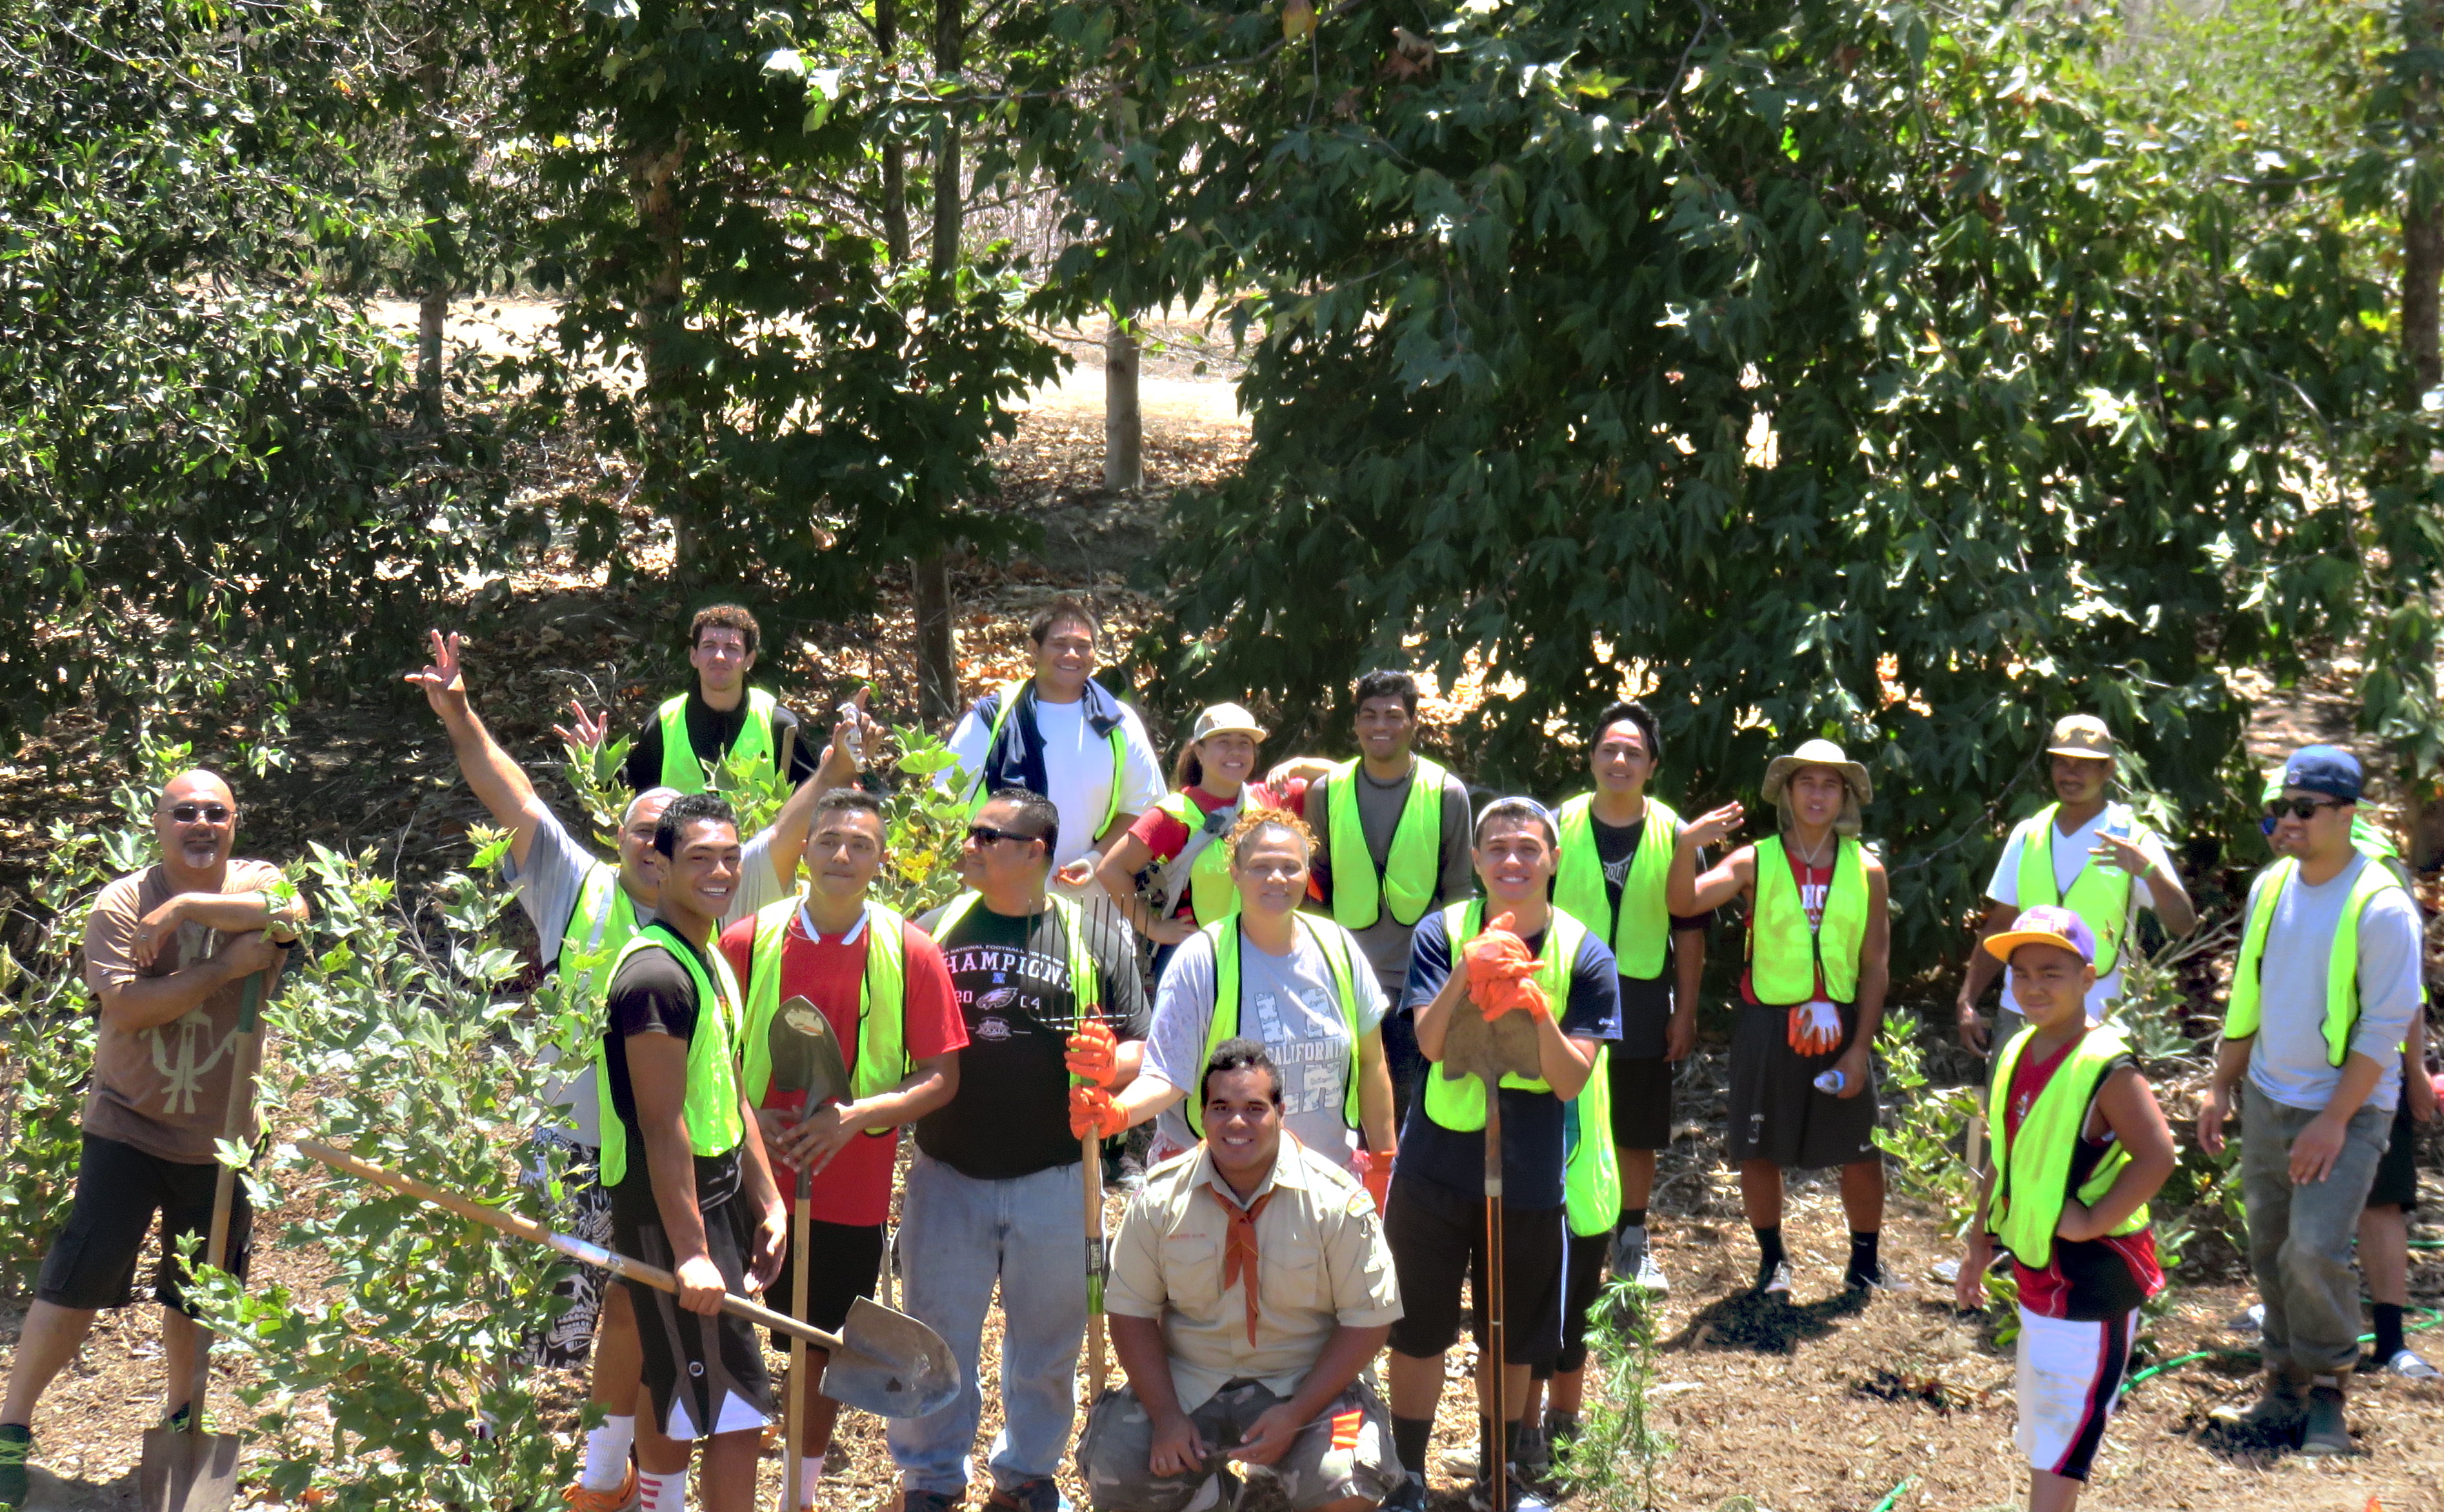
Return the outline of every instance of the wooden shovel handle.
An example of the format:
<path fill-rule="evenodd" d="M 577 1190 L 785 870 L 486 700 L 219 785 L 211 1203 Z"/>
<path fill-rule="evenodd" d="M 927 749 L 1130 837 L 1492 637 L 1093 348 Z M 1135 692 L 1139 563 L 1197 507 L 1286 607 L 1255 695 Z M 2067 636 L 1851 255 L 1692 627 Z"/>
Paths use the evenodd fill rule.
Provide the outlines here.
<path fill-rule="evenodd" d="M 505 1211 L 365 1161 L 340 1147 L 302 1138 L 296 1148 L 322 1163 L 502 1231 L 545 1245 L 574 1260 L 676 1296 L 680 1289 L 673 1273 L 586 1242 L 554 1232 L 522 1215 Z M 846 1349 L 842 1338 L 734 1294 L 725 1293 L 721 1310 L 831 1352 Z"/>

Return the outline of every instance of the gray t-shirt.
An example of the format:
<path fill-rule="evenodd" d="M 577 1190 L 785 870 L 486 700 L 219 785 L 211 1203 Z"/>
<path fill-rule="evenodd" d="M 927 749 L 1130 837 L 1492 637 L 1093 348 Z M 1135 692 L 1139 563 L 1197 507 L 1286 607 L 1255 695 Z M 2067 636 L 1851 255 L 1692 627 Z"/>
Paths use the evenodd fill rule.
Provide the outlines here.
<path fill-rule="evenodd" d="M 1428 913 L 1474 895 L 1470 830 L 1472 817 L 1467 789 L 1457 777 L 1446 771 L 1443 784 L 1438 884 Z M 1356 774 L 1359 818 L 1378 871 L 1384 865 L 1416 773 L 1387 785 L 1367 777 L 1361 765 Z M 1400 925 L 1386 906 L 1373 926 L 1354 932 L 1386 999 L 1397 1001 L 1406 980 L 1415 925 Z M 1304 818 L 1318 837 L 1328 837 L 1330 777 L 1311 783 L 1304 803 Z M 1330 872 L 1327 858 L 1321 867 L 1328 883 Z"/>
<path fill-rule="evenodd" d="M 1376 979 L 1358 963 L 1352 933 L 1330 920 L 1303 915 L 1292 954 L 1278 957 L 1242 940 L 1239 1034 L 1263 1042 L 1284 1074 L 1285 1126 L 1307 1147 L 1347 1168 L 1352 1153 L 1344 1116 L 1344 1097 L 1356 1055 L 1339 1004 L 1332 969 L 1309 924 L 1334 948 L 1350 950 L 1361 1035 L 1380 1025 L 1388 1003 Z M 1215 999 L 1215 958 L 1212 938 L 1200 931 L 1176 950 L 1159 984 L 1144 1067 L 1194 1097 L 1203 1068 Z M 1176 1105 L 1159 1116 L 1157 1152 L 1183 1150 L 1197 1142 Z"/>
<path fill-rule="evenodd" d="M 2271 916 L 2261 966 L 2261 1021 L 2250 1060 L 2250 1078 L 2270 1099 L 2290 1107 L 2318 1112 L 2327 1105 L 2342 1073 L 2331 1064 L 2324 1035 L 2329 958 L 2343 905 L 2363 866 L 2383 864 L 2361 855 L 2325 883 L 2310 887 L 2295 875 Z M 2420 1001 L 2420 929 L 2416 904 L 2406 892 L 2392 888 L 2368 902 L 2360 918 L 2358 977 L 2361 1008 L 2351 1049 L 2384 1065 L 2367 1104 L 2388 1114 L 2396 1108 L 2400 1091 L 2401 1046 Z"/>
<path fill-rule="evenodd" d="M 546 810 L 522 867 L 511 854 L 503 859 L 501 877 L 518 890 L 520 902 L 537 934 L 539 957 L 547 968 L 557 965 L 565 932 L 587 876 L 601 861 L 568 832 L 554 813 Z M 740 882 L 725 925 L 778 900 L 785 892 L 771 865 L 772 833 L 768 828 L 748 840 L 743 848 Z M 591 1061 L 554 1081 L 549 1096 L 565 1116 L 567 1132 L 586 1147 L 600 1147 L 600 1117 Z M 639 929 L 654 921 L 655 910 L 632 901 Z"/>

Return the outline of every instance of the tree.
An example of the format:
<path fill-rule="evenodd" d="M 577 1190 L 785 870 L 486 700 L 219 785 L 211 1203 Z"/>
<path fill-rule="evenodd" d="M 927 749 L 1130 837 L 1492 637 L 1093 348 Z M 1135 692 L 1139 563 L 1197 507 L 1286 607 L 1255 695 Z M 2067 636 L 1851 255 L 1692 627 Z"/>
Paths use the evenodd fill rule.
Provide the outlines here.
<path fill-rule="evenodd" d="M 2058 713 L 2091 708 L 2124 732 L 2165 821 L 2233 820 L 2247 706 L 2228 678 L 2243 666 L 2296 675 L 2318 637 L 2367 635 L 2369 709 L 2384 722 L 2432 720 L 2436 486 L 2420 466 L 2435 433 L 2407 389 L 2387 305 L 2331 200 L 2216 178 L 2213 122 L 2139 119 L 2098 82 L 2096 30 L 1986 3 L 1951 16 L 1837 0 L 1771 5 L 1342 0 L 1304 29 L 1264 10 L 1190 0 L 1068 1 L 1037 11 L 1029 73 L 1012 81 L 1024 139 L 1071 197 L 1077 246 L 1057 270 L 1068 296 L 1148 303 L 1236 290 L 1254 452 L 1237 477 L 1175 499 L 1167 634 L 1140 645 L 1172 699 L 1254 694 L 1294 738 L 1324 728 L 1360 667 L 1411 658 L 1484 681 L 1488 700 L 1454 737 L 1487 779 L 1559 791 L 1580 779 L 1571 732 L 1602 700 L 1630 688 L 1657 707 L 1667 791 L 1699 802 L 1753 791 L 1768 754 L 1819 732 L 1842 737 L 1877 773 L 1870 826 L 1894 862 L 1898 965 L 1920 968 L 1957 950 L 2000 820 L 2034 807 L 2044 729 Z M 1120 98 L 1077 84 L 1118 59 Z"/>

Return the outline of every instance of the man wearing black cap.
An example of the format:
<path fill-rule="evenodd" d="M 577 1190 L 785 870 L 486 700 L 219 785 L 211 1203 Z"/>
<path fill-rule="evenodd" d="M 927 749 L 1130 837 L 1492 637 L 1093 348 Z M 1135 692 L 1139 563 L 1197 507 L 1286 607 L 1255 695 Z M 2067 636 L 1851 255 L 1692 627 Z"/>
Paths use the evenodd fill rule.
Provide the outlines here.
<path fill-rule="evenodd" d="M 2310 746 L 2288 760 L 2270 840 L 2278 858 L 2252 882 L 2216 1067 L 2198 1117 L 2199 1143 L 2211 1153 L 2220 1152 L 2234 1086 L 2242 1083 L 2243 1171 L 2251 1265 L 2264 1300 L 2263 1351 L 2268 1380 L 2257 1403 L 2213 1414 L 2228 1429 L 2297 1442 L 2306 1454 L 2342 1454 L 2352 1448 L 2343 1411 L 2345 1384 L 2358 1356 L 2359 1306 L 2350 1245 L 2401 1094 L 2401 1047 L 2420 1000 L 2420 938 L 2416 905 L 2394 873 L 2351 843 L 2362 776 L 2356 758 L 2331 746 Z"/>

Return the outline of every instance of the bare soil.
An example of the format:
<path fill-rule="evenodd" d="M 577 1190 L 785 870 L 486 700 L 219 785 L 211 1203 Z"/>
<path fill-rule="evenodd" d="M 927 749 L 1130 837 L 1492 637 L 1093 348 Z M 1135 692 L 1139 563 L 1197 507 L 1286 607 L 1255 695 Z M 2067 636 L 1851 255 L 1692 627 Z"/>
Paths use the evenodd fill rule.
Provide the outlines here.
<path fill-rule="evenodd" d="M 1971 1509 L 2019 1505 L 2027 1474 L 2010 1443 L 2012 1363 L 1983 1319 L 1957 1315 L 1929 1268 L 1950 1253 L 1933 1217 L 1898 1201 L 1884 1238 L 1887 1269 L 1912 1286 L 1859 1300 L 1839 1290 L 1845 1226 L 1829 1179 L 1794 1179 L 1786 1226 L 1799 1278 L 1791 1305 L 1750 1300 L 1754 1253 L 1720 1144 L 1727 1054 L 1714 1034 L 1677 1080 L 1675 1146 L 1665 1153 L 1653 1209 L 1657 1249 L 1676 1289 L 1657 1309 L 1653 1413 L 1675 1447 L 1661 1463 L 1657 1505 L 1678 1509 Z M 1148 360 L 1148 489 L 1131 497 L 1100 489 L 1100 386 L 1093 335 L 1072 336 L 1083 368 L 1044 395 L 1003 457 L 1003 503 L 1044 526 L 1046 549 L 1007 566 L 967 562 L 956 570 L 962 686 L 969 694 L 1022 671 L 1025 618 L 1055 593 L 1089 592 L 1123 632 L 1146 621 L 1152 606 L 1126 587 L 1126 571 L 1164 528 L 1157 500 L 1170 484 L 1219 476 L 1248 444 L 1220 371 L 1195 372 L 1196 354 Z M 2369 1377 L 2353 1404 L 2361 1454 L 2327 1463 L 2224 1446 L 2201 1427 L 2210 1408 L 2251 1390 L 2249 1361 L 2232 1355 L 2188 1364 L 2140 1384 L 2115 1423 L 2085 1505 L 2103 1508 L 2444 1509 L 2444 1387 Z M 246 784 L 250 853 L 290 857 L 307 841 L 378 849 L 412 876 L 464 863 L 466 827 L 482 820 L 421 702 L 371 687 L 297 711 L 290 770 Z M 496 628 L 469 649 L 477 707 L 554 802 L 565 803 L 549 726 L 573 693 L 634 728 L 681 671 L 657 593 L 609 591 L 600 575 L 550 562 L 518 581 Z M 138 1437 L 160 1407 L 156 1315 L 146 1306 L 105 1317 L 81 1356 L 46 1397 L 38 1426 L 43 1506 L 130 1506 Z M 797 707 L 816 709 L 861 682 L 895 718 L 916 717 L 905 570 L 885 567 L 876 614 L 774 630 L 765 670 Z M 93 728 L 65 718 L 0 775 L 0 906 L 50 821 L 92 817 L 107 799 L 81 784 L 97 760 Z M 2229 1245 L 2201 1239 L 2148 1333 L 2150 1359 L 2251 1343 L 2228 1324 L 2252 1299 Z M 824 1504 L 860 1508 L 888 1502 L 895 1486 L 879 1423 L 853 1412 L 844 1419 Z M 2340 675 L 2271 697 L 2252 738 L 2261 754 L 2347 727 L 2346 681 Z M 1450 1507 L 1475 1457 L 1465 1350 L 1454 1352 L 1437 1433 L 1436 1501 Z M 320 1282 L 321 1257 L 265 1247 L 259 1280 L 310 1290 Z M 2413 1250 L 2413 1303 L 2444 1309 L 2444 1248 Z M 998 1426 L 996 1328 L 989 1326 L 979 1462 Z M 2425 1163 L 2431 1208 L 2440 1199 L 2432 1134 Z M 13 1345 L 17 1302 L 0 1316 L 0 1345 Z M 1639 1500 L 1614 1491 L 1585 1504 L 1626 1509 Z M 778 1499 L 778 1457 L 766 1463 L 765 1491 Z M 2430 1357 L 2444 1358 L 2442 1329 L 2423 1336 Z M 568 1432 L 561 1420 L 508 1429 Z"/>

